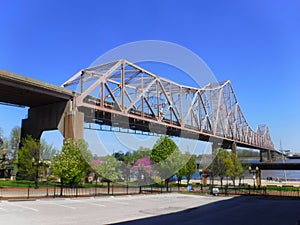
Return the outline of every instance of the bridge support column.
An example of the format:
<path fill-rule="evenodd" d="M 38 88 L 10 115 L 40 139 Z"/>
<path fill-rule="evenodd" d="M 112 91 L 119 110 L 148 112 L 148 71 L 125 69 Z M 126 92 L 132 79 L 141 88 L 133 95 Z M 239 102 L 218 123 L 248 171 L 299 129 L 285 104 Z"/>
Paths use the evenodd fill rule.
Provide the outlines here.
<path fill-rule="evenodd" d="M 269 150 L 267 150 L 267 161 L 272 162 L 272 158 L 271 151 Z"/>
<path fill-rule="evenodd" d="M 221 147 L 221 144 L 217 141 L 213 141 L 212 144 L 212 152 Z"/>
<path fill-rule="evenodd" d="M 28 111 L 28 118 L 22 120 L 21 137 L 22 138 L 27 137 L 25 136 L 30 135 L 34 138 L 39 139 L 42 134 L 43 131 L 48 130 L 54 130 L 63 128 L 64 120 L 63 116 L 66 111 L 70 108 L 69 102 L 58 102 L 60 103 L 55 103 L 53 104 L 35 107 L 30 108 Z"/>
<path fill-rule="evenodd" d="M 235 142 L 233 142 L 231 147 L 232 153 L 236 155 L 237 157 L 237 146 Z"/>
<path fill-rule="evenodd" d="M 64 129 L 62 133 L 65 138 L 65 139 L 72 138 L 70 139 L 77 140 L 83 138 L 84 138 L 83 128 L 84 124 L 84 114 L 81 112 L 77 111 L 73 111 L 69 113 L 68 112 L 66 116 L 65 114 L 65 118 Z"/>
<path fill-rule="evenodd" d="M 260 162 L 263 162 L 263 151 L 261 149 L 259 154 L 260 156 Z"/>
<path fill-rule="evenodd" d="M 43 131 L 50 130 L 59 130 L 63 134 L 64 138 L 71 138 L 75 140 L 83 138 L 83 128 L 84 118 L 83 113 L 76 111 L 71 111 L 71 101 L 66 102 L 61 102 L 48 105 L 41 106 L 35 107 L 30 108 L 28 112 L 28 118 L 22 120 L 21 134 L 21 138 L 25 138 L 27 135 L 31 135 L 33 138 L 40 139 Z"/>

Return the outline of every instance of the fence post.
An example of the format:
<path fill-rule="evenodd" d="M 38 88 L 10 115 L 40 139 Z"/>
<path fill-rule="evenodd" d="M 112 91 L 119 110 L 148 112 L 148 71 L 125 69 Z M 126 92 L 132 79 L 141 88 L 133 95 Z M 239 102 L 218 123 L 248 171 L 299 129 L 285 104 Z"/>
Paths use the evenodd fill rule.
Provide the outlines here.
<path fill-rule="evenodd" d="M 30 185 L 28 186 L 27 199 L 29 199 L 30 193 Z"/>
<path fill-rule="evenodd" d="M 47 198 L 49 194 L 48 189 L 48 180 L 47 180 L 46 193 Z"/>
<path fill-rule="evenodd" d="M 251 195 L 251 192 L 250 185 L 248 185 L 249 195 Z"/>
<path fill-rule="evenodd" d="M 127 196 L 129 192 L 128 188 L 129 190 L 128 182 L 126 185 L 126 190 Z"/>
<path fill-rule="evenodd" d="M 55 193 L 56 195 L 55 191 L 56 193 L 56 185 L 54 183 L 54 187 L 53 198 L 55 198 Z"/>

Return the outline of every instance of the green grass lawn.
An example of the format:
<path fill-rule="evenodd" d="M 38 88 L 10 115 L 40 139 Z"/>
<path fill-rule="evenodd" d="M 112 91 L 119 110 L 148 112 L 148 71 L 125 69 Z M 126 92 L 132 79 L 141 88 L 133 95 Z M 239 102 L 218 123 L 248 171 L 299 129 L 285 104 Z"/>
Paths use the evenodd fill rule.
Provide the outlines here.
<path fill-rule="evenodd" d="M 35 182 L 34 181 L 22 180 L 0 180 L 0 188 L 9 187 L 29 187 L 27 186 L 33 187 L 35 186 Z M 48 186 L 59 185 L 59 183 L 55 182 L 56 183 L 51 182 L 47 182 L 49 183 L 42 181 L 44 182 L 38 182 L 39 187 L 44 187 Z"/>

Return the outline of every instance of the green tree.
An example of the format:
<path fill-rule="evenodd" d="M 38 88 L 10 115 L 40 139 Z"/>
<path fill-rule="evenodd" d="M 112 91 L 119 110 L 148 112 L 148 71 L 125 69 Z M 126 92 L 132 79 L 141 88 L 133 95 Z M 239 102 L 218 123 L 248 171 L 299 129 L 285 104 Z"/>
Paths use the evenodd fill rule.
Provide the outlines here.
<path fill-rule="evenodd" d="M 122 173 L 121 172 L 119 169 L 121 165 L 121 161 L 118 161 L 115 157 L 108 155 L 104 157 L 103 160 L 96 164 L 94 164 L 94 168 L 95 168 L 97 174 L 101 177 L 107 180 L 112 181 L 116 181 L 121 178 Z"/>
<path fill-rule="evenodd" d="M 184 163 L 182 159 L 182 154 L 179 150 L 175 142 L 167 136 L 163 136 L 155 143 L 150 155 L 150 160 L 154 163 L 153 167 L 157 172 L 158 170 L 159 176 L 163 179 L 165 179 L 165 183 L 168 191 L 168 183 L 171 176 L 177 173 L 177 171 L 183 167 Z"/>
<path fill-rule="evenodd" d="M 0 128 L 0 148 L 1 150 L 4 143 L 3 136 L 3 131 L 1 127 Z"/>
<path fill-rule="evenodd" d="M 191 153 L 187 152 L 182 156 L 183 158 L 181 159 L 185 162 L 186 162 L 184 166 L 180 169 L 178 170 L 176 174 L 178 179 L 178 183 L 181 184 L 181 181 L 184 176 L 187 178 L 187 183 L 188 185 L 190 181 L 192 176 L 196 171 L 197 173 L 197 165 L 195 156 L 190 154 Z"/>
<path fill-rule="evenodd" d="M 89 165 L 85 158 L 92 158 L 91 152 L 89 154 L 88 146 L 84 140 L 73 141 L 72 139 L 69 139 L 64 142 L 61 152 L 53 158 L 52 167 L 52 172 L 59 177 L 61 182 L 61 196 L 62 194 L 62 189 L 65 184 L 74 186 L 80 184 L 90 166 Z"/>
<path fill-rule="evenodd" d="M 40 158 L 40 152 L 41 146 L 39 140 L 35 139 L 30 136 L 28 136 L 22 140 L 22 146 L 18 151 L 18 166 L 17 179 L 22 180 L 35 180 L 36 176 L 36 169 L 33 164 L 33 161 L 38 162 L 39 162 Z"/>
<path fill-rule="evenodd" d="M 130 165 L 132 165 L 139 159 L 147 157 L 150 157 L 151 151 L 151 149 L 142 147 L 141 146 L 138 150 L 130 152 L 126 152 L 123 159 L 124 159 L 125 164 Z"/>
<path fill-rule="evenodd" d="M 181 182 L 183 178 L 186 174 L 187 172 L 187 168 L 184 166 L 178 170 L 176 174 L 177 175 L 178 189 L 181 184 Z"/>
<path fill-rule="evenodd" d="M 51 161 L 58 152 L 58 150 L 57 149 L 53 147 L 53 145 L 48 144 L 43 138 L 41 141 L 40 159 L 40 160 L 44 161 L 45 160 Z"/>
<path fill-rule="evenodd" d="M 196 161 L 195 156 L 194 156 L 187 152 L 186 154 L 185 152 L 185 158 L 188 159 L 188 160 L 184 167 L 186 168 L 185 173 L 186 178 L 187 176 L 187 183 L 188 185 L 190 181 L 192 176 L 196 171 L 197 173 L 197 165 Z"/>
<path fill-rule="evenodd" d="M 232 178 L 234 186 L 235 186 L 235 179 L 237 178 L 241 178 L 243 176 L 244 170 L 244 169 L 238 157 L 233 153 L 230 154 L 231 164 L 229 164 L 229 167 L 227 172 L 230 177 Z"/>
<path fill-rule="evenodd" d="M 121 168 L 120 169 L 122 162 L 117 160 L 114 156 L 107 155 L 98 162 L 93 164 L 93 168 L 95 172 L 98 176 L 102 177 L 102 180 L 107 182 L 108 184 L 108 195 L 110 192 L 110 184 L 112 181 L 116 181 L 120 179 L 122 175 Z"/>
<path fill-rule="evenodd" d="M 223 180 L 225 176 L 228 176 L 228 172 L 230 167 L 232 167 L 232 163 L 231 159 L 230 154 L 226 149 L 219 148 L 213 152 L 214 156 L 214 160 L 212 162 L 209 167 L 210 172 L 211 170 L 212 181 L 215 176 L 219 176 L 221 183 L 221 187 L 223 184 Z"/>
<path fill-rule="evenodd" d="M 11 152 L 11 157 L 13 160 L 14 162 L 17 158 L 17 151 L 19 147 L 21 135 L 21 128 L 17 126 L 15 127 L 11 130 L 11 131 L 9 139 L 10 146 Z"/>

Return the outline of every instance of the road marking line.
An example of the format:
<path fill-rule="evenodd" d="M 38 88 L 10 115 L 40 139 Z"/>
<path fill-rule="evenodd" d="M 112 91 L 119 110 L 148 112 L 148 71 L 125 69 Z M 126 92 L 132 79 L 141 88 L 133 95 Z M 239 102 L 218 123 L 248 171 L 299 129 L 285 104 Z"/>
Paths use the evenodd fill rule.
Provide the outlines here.
<path fill-rule="evenodd" d="M 94 203 L 90 203 L 90 202 L 87 204 L 94 205 L 101 207 L 106 207 L 108 206 L 100 204 Z"/>
<path fill-rule="evenodd" d="M 37 212 L 39 212 L 39 210 L 34 208 L 20 205 L 16 204 L 11 204 L 11 205 L 21 208 L 31 210 Z"/>
<path fill-rule="evenodd" d="M 75 210 L 77 208 L 75 207 L 69 206 L 61 204 L 57 204 L 53 203 L 53 205 L 61 206 L 62 207 L 71 209 Z"/>

